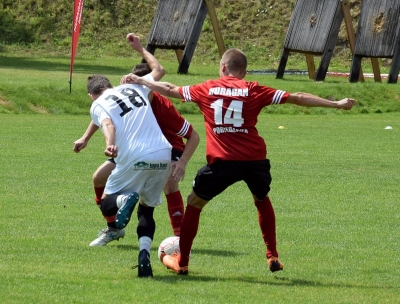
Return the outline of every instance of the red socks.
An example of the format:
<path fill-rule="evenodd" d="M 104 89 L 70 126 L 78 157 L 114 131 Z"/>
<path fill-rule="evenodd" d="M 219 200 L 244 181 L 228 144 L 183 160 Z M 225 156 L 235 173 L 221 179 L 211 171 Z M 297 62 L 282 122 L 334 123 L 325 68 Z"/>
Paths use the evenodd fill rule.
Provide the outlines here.
<path fill-rule="evenodd" d="M 104 192 L 105 187 L 94 187 L 95 195 L 96 195 L 95 198 L 96 203 L 99 208 L 100 210 L 101 208 L 101 204 L 102 196 Z M 107 217 L 103 215 L 103 216 L 106 220 L 108 224 L 109 223 L 115 222 L 116 216 L 108 217 Z"/>
<path fill-rule="evenodd" d="M 170 218 L 170 222 L 175 236 L 179 236 L 184 212 L 184 205 L 182 197 L 180 191 L 177 191 L 166 195 L 167 204 L 169 216 Z"/>
<path fill-rule="evenodd" d="M 100 208 L 101 202 L 101 200 L 105 187 L 94 187 L 95 195 L 96 195 L 95 198 L 96 203 L 99 208 Z"/>
<path fill-rule="evenodd" d="M 179 263 L 180 267 L 188 266 L 189 262 L 189 257 L 193 241 L 197 234 L 199 224 L 200 214 L 202 210 L 197 208 L 190 205 L 187 205 L 184 217 L 182 223 L 181 227 L 180 244 L 180 251 L 181 253 Z"/>
<path fill-rule="evenodd" d="M 263 201 L 258 201 L 254 203 L 257 208 L 258 212 L 258 219 L 264 241 L 267 247 L 266 255 L 269 259 L 271 256 L 278 257 L 278 253 L 276 247 L 276 230 L 275 215 L 274 210 L 269 197 L 265 197 Z"/>

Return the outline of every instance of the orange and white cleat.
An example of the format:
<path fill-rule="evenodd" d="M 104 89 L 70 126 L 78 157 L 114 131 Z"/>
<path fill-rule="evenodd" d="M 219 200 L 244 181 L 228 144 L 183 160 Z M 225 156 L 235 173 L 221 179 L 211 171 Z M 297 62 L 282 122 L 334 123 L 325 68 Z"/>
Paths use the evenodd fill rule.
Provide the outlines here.
<path fill-rule="evenodd" d="M 187 275 L 188 273 L 188 266 L 184 266 L 184 267 L 179 266 L 179 259 L 180 255 L 178 254 L 175 254 L 171 255 L 165 255 L 162 260 L 163 263 L 167 268 L 172 270 L 179 275 Z"/>

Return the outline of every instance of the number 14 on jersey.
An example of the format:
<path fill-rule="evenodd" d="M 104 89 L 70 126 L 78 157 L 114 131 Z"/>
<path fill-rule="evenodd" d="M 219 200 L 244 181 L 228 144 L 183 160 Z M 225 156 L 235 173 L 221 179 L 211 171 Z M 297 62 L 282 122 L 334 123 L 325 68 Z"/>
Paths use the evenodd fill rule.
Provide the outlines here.
<path fill-rule="evenodd" d="M 225 125 L 230 124 L 236 127 L 240 127 L 243 125 L 244 121 L 242 114 L 243 102 L 239 100 L 232 100 L 229 105 L 226 111 L 225 115 L 223 115 L 223 105 L 224 99 L 219 99 L 212 103 L 211 107 L 214 111 L 214 120 L 217 125 Z"/>

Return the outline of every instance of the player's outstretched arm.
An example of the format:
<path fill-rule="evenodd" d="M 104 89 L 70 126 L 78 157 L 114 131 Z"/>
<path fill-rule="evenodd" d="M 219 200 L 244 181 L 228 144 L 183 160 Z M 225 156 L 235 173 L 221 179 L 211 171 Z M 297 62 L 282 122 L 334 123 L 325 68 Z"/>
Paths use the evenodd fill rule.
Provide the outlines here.
<path fill-rule="evenodd" d="M 182 97 L 180 93 L 179 92 L 179 86 L 166 82 L 150 81 L 141 77 L 138 77 L 138 76 L 131 73 L 125 78 L 128 83 L 134 83 L 147 86 L 149 88 L 153 91 L 155 91 L 165 96 L 176 98 L 180 98 Z"/>
<path fill-rule="evenodd" d="M 322 98 L 315 95 L 310 94 L 301 92 L 290 94 L 285 103 L 290 103 L 295 104 L 299 106 L 312 107 L 328 107 L 340 109 L 349 110 L 353 107 L 355 101 L 351 98 L 345 98 L 341 100 L 337 101 L 333 101 Z"/>
<path fill-rule="evenodd" d="M 92 136 L 92 135 L 100 128 L 94 124 L 93 121 L 91 121 L 85 132 L 79 140 L 74 141 L 74 145 L 73 150 L 74 152 L 78 153 L 87 146 L 88 142 Z"/>
<path fill-rule="evenodd" d="M 151 74 L 154 80 L 158 81 L 159 80 L 165 75 L 165 71 L 164 69 L 155 57 L 143 47 L 138 36 L 133 33 L 129 33 L 126 37 L 127 42 L 128 41 L 132 48 L 134 50 L 141 54 L 143 58 L 148 64 L 152 71 Z"/>

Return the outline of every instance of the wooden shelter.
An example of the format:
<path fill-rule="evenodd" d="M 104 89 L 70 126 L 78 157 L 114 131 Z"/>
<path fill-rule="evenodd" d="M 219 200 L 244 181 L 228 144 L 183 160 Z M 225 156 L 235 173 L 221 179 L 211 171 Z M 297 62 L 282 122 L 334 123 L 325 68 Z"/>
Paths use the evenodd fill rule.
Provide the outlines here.
<path fill-rule="evenodd" d="M 324 80 L 328 69 L 343 18 L 343 13 L 340 0 L 297 0 L 292 15 L 284 44 L 283 51 L 277 73 L 276 78 L 282 78 L 283 76 L 290 52 L 297 52 L 305 54 L 310 78 L 315 78 L 315 80 Z M 313 55 L 317 55 L 322 56 L 320 64 L 316 74 Z"/>
<path fill-rule="evenodd" d="M 363 0 L 361 10 L 354 50 L 352 65 L 349 78 L 350 82 L 357 82 L 359 78 L 361 67 L 361 62 L 363 57 L 378 58 L 392 58 L 392 62 L 388 80 L 389 83 L 396 83 L 397 81 L 400 68 L 400 35 L 399 31 L 400 25 L 399 21 L 400 15 L 400 1 L 396 0 Z M 381 81 L 379 66 L 373 64 L 374 75 L 375 81 Z"/>
<path fill-rule="evenodd" d="M 175 50 L 179 64 L 178 73 L 187 73 L 206 15 L 208 10 L 212 24 L 220 53 L 221 56 L 225 50 L 225 48 L 215 12 L 214 6 L 212 0 L 159 0 L 157 10 L 154 19 L 146 48 L 150 53 L 154 54 L 156 48 L 167 49 L 171 49 Z"/>

